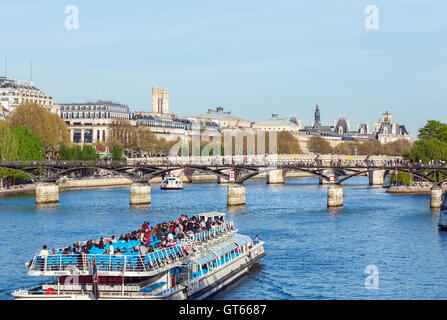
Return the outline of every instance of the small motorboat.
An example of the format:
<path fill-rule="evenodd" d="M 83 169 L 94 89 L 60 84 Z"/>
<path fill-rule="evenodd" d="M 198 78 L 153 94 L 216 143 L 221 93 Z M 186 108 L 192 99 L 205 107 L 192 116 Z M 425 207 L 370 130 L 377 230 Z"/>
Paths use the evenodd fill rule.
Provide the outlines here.
<path fill-rule="evenodd" d="M 447 230 L 447 193 L 444 193 L 442 199 L 442 203 L 441 210 L 438 222 L 438 225 L 439 229 L 443 230 Z"/>
<path fill-rule="evenodd" d="M 165 178 L 164 178 L 161 184 L 160 188 L 163 190 L 181 190 L 183 189 L 183 185 L 181 180 L 177 177 L 173 176 L 169 176 Z"/>

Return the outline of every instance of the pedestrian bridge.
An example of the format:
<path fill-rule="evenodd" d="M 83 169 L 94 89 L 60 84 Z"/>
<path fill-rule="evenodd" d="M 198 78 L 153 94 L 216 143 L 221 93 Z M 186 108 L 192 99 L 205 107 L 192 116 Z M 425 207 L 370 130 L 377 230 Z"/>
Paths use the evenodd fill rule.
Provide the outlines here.
<path fill-rule="evenodd" d="M 413 164 L 395 157 L 364 157 L 340 156 L 332 156 L 294 157 L 276 157 L 250 158 L 244 157 L 240 159 L 233 157 L 231 159 L 208 157 L 196 159 L 160 158 L 121 162 L 109 161 L 25 161 L 3 162 L 1 168 L 23 173 L 39 182 L 36 188 L 36 203 L 50 203 L 59 201 L 57 180 L 70 174 L 92 170 L 102 170 L 118 174 L 132 181 L 130 203 L 134 205 L 150 203 L 150 180 L 156 177 L 165 175 L 173 171 L 188 176 L 198 171 L 210 173 L 216 175 L 220 183 L 228 183 L 228 189 L 227 202 L 229 206 L 245 205 L 245 181 L 258 175 L 265 174 L 267 184 L 284 183 L 285 176 L 289 171 L 306 173 L 319 178 L 320 184 L 328 184 L 328 207 L 343 207 L 343 192 L 342 183 L 356 176 L 367 175 L 371 186 L 383 185 L 387 175 L 391 173 L 403 172 L 411 175 L 422 181 L 430 182 L 433 186 L 431 194 L 431 206 L 438 209 L 441 205 L 442 191 L 441 184 L 447 181 L 447 166 L 431 164 Z"/>

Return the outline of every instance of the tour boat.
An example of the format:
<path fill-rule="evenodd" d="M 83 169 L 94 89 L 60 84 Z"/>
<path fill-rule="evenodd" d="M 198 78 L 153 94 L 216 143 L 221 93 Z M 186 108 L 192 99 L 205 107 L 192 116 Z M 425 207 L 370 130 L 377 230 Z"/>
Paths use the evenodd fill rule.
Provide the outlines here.
<path fill-rule="evenodd" d="M 164 178 L 161 184 L 160 188 L 163 190 L 179 190 L 183 189 L 183 185 L 181 180 L 177 177 L 171 176 Z"/>
<path fill-rule="evenodd" d="M 447 230 L 447 195 L 445 192 L 443 195 L 442 202 L 441 211 L 439 216 L 438 225 L 439 229 L 443 230 Z"/>
<path fill-rule="evenodd" d="M 220 222 L 219 226 L 200 233 L 196 233 L 174 242 L 172 246 L 149 253 L 143 256 L 133 253 L 124 252 L 120 255 L 108 255 L 103 253 L 75 254 L 50 254 L 45 258 L 36 254 L 28 265 L 28 275 L 33 276 L 56 277 L 53 281 L 28 289 L 15 290 L 12 294 L 15 299 L 40 300 L 61 300 L 72 299 L 93 300 L 97 299 L 126 300 L 145 300 L 166 299 L 171 300 L 194 299 L 204 299 L 217 292 L 248 272 L 253 263 L 265 256 L 264 242 L 238 233 L 232 222 L 226 221 L 223 213 L 212 212 L 199 214 L 199 218 L 209 219 Z M 131 248 L 140 242 L 131 240 L 127 242 L 119 241 L 114 244 L 114 250 Z M 158 241 L 155 235 L 153 242 Z"/>

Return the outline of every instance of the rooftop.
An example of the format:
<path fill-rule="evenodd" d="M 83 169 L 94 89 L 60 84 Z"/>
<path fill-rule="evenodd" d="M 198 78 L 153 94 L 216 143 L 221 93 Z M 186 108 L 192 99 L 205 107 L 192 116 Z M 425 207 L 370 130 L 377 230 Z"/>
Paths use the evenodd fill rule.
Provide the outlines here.
<path fill-rule="evenodd" d="M 298 130 L 298 125 L 294 123 L 284 119 L 280 119 L 278 116 L 278 114 L 272 114 L 272 118 L 265 120 L 260 121 L 255 123 L 255 125 L 260 126 L 287 126 L 295 126 Z"/>

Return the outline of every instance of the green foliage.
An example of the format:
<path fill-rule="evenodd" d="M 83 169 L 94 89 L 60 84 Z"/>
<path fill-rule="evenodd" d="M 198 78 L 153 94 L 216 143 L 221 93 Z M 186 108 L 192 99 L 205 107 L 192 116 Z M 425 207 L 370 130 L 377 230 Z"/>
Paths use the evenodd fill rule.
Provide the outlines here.
<path fill-rule="evenodd" d="M 19 126 L 11 130 L 14 136 L 17 147 L 18 160 L 43 160 L 44 156 L 44 152 L 41 144 L 39 139 L 35 133 L 31 132 L 24 126 Z"/>
<path fill-rule="evenodd" d="M 397 174 L 395 173 L 392 174 L 391 179 L 391 183 L 396 184 L 405 185 L 410 186 L 411 185 L 413 181 L 413 177 L 410 174 L 402 172 L 398 172 Z"/>
<path fill-rule="evenodd" d="M 419 133 L 418 138 L 421 140 L 427 140 L 436 139 L 443 142 L 447 142 L 447 124 L 435 120 L 431 120 L 427 122 L 427 123 L 423 128 L 419 129 Z"/>
<path fill-rule="evenodd" d="M 25 101 L 16 107 L 10 118 L 12 129 L 23 125 L 27 127 L 29 131 L 35 133 L 40 140 L 40 142 L 46 151 L 53 151 L 59 149 L 61 145 L 70 143 L 70 138 L 67 125 L 57 114 L 52 113 L 47 109 L 34 102 Z"/>
<path fill-rule="evenodd" d="M 421 161 L 426 163 L 432 160 L 438 161 L 441 160 L 447 160 L 447 124 L 440 122 L 441 121 L 430 120 L 424 127 L 419 130 L 418 140 L 417 140 L 412 148 L 407 148 L 404 153 L 404 157 L 415 162 Z"/>
<path fill-rule="evenodd" d="M 123 160 L 123 148 L 118 144 L 114 144 L 111 150 L 112 160 L 114 161 L 118 161 Z"/>
<path fill-rule="evenodd" d="M 3 120 L 0 123 L 0 156 L 2 161 L 4 159 L 8 161 L 16 159 L 18 155 L 17 144 L 15 139 L 15 135 L 13 134 L 11 130 L 9 121 Z"/>
<path fill-rule="evenodd" d="M 428 162 L 432 160 L 438 161 L 441 160 L 447 160 L 447 142 L 442 141 L 436 138 L 431 138 L 427 140 L 424 139 L 416 141 L 413 148 L 410 149 L 405 152 L 405 157 L 415 162 L 421 161 L 424 162 Z"/>
<path fill-rule="evenodd" d="M 64 145 L 62 145 L 59 151 L 59 159 L 65 161 L 70 160 L 74 161 L 81 160 L 95 160 L 99 159 L 99 155 L 93 147 L 89 145 L 84 145 L 82 148 L 79 146 L 68 147 Z"/>

